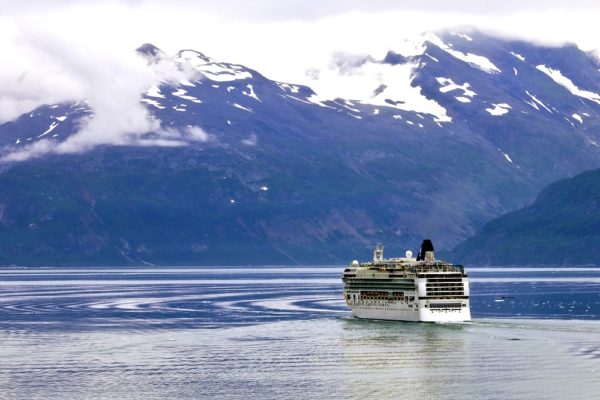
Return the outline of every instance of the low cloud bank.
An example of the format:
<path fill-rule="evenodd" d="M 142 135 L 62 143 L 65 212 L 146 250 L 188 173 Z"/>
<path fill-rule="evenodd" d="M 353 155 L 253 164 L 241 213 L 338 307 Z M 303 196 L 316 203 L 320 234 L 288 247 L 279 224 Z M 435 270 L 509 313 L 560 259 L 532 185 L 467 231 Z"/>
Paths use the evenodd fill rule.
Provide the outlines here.
<path fill-rule="evenodd" d="M 189 128 L 183 132 L 162 129 L 159 120 L 150 114 L 147 109 L 140 101 L 147 89 L 162 82 L 177 82 L 181 80 L 199 79 L 190 71 L 182 70 L 171 59 L 156 59 L 150 62 L 132 49 L 125 51 L 97 48 L 29 27 L 20 26 L 0 16 L 0 46 L 3 50 L 3 59 L 12 61 L 0 66 L 0 123 L 7 122 L 42 105 L 85 101 L 93 111 L 93 115 L 82 119 L 77 133 L 60 143 L 53 140 L 42 140 L 5 155 L 1 159 L 5 161 L 20 161 L 50 153 L 74 153 L 88 150 L 99 145 L 141 145 L 174 146 L 183 145 L 191 141 L 207 141 L 208 135 L 198 127 Z"/>

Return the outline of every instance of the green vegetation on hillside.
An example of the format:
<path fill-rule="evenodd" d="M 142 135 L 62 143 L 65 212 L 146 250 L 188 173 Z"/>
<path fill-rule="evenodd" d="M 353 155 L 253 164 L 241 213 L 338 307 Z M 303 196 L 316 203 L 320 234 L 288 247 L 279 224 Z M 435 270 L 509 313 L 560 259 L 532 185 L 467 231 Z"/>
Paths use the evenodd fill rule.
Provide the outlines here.
<path fill-rule="evenodd" d="M 585 172 L 574 177 L 556 182 L 546 187 L 531 206 L 509 213 L 490 222 L 477 234 L 455 248 L 453 254 L 456 260 L 469 264 L 498 265 L 574 265 L 590 264 L 600 265 L 600 169 Z"/>

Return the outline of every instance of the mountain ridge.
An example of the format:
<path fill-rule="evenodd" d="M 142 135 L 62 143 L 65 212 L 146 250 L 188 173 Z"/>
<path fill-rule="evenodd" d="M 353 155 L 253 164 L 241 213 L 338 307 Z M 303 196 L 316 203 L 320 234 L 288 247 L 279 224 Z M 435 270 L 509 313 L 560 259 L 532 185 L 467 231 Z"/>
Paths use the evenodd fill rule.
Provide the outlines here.
<path fill-rule="evenodd" d="M 525 208 L 504 215 L 487 223 L 478 233 L 455 248 L 452 253 L 453 257 L 465 263 L 480 265 L 552 265 L 556 266 L 589 265 L 600 265 L 600 198 L 600 169 L 583 172 L 573 177 L 554 182 L 543 189 L 533 204 Z"/>
<path fill-rule="evenodd" d="M 438 34 L 423 47 L 390 60 L 369 58 L 360 63 L 343 62 L 327 71 L 314 71 L 314 87 L 274 81 L 243 65 L 217 61 L 199 52 L 184 49 L 168 59 L 196 77 L 150 87 L 141 100 L 161 128 L 140 136 L 143 145 L 100 146 L 81 154 L 49 154 L 17 163 L 5 163 L 0 171 L 0 222 L 5 234 L 0 240 L 0 263 L 60 264 L 136 263 L 175 264 L 341 263 L 364 256 L 375 242 L 384 242 L 388 251 L 403 253 L 406 247 L 417 246 L 424 236 L 432 238 L 439 249 L 447 251 L 473 234 L 489 220 L 531 203 L 538 191 L 548 183 L 600 165 L 600 106 L 595 97 L 600 85 L 588 78 L 599 74 L 597 66 L 587 53 L 508 41 L 471 32 Z M 49 147 L 77 135 L 81 119 L 93 116 L 93 106 L 83 103 L 46 105 L 0 126 L 0 146 L 6 154 L 44 140 Z M 142 52 L 164 56 L 155 45 L 142 45 Z M 575 52 L 570 65 L 563 59 L 564 53 Z M 364 99 L 337 97 L 344 94 L 365 95 Z"/>

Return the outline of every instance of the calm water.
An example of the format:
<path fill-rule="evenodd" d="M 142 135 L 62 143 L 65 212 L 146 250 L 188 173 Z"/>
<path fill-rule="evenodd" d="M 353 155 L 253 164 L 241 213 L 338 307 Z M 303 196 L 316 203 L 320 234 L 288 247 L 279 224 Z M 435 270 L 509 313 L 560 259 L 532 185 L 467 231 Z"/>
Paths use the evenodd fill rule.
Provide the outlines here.
<path fill-rule="evenodd" d="M 600 268 L 558 269 L 471 269 L 473 322 L 462 324 L 430 324 L 363 321 L 352 319 L 341 297 L 340 267 L 270 268 L 0 269 L 0 399 L 35 399 L 274 398 L 336 398 L 475 399 L 600 399 Z"/>

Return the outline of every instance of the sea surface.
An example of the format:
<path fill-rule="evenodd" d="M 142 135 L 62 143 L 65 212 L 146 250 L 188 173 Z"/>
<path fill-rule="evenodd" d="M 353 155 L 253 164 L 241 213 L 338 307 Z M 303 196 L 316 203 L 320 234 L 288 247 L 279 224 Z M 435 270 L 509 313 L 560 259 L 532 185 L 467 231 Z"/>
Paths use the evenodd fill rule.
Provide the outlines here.
<path fill-rule="evenodd" d="M 472 322 L 459 324 L 443 324 L 369 321 L 353 319 L 341 296 L 341 266 L 314 267 L 71 268 L 0 268 L 0 399 L 420 399 L 600 399 L 600 268 L 470 268 Z"/>

